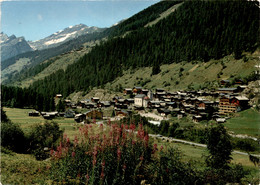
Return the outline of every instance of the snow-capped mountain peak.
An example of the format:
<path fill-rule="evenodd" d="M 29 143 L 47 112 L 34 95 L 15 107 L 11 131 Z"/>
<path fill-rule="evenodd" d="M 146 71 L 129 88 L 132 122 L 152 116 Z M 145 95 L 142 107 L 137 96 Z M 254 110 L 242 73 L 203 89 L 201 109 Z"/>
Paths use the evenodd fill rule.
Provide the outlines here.
<path fill-rule="evenodd" d="M 47 37 L 46 38 L 31 42 L 29 42 L 30 46 L 34 49 L 39 49 L 37 50 L 44 49 L 54 47 L 79 36 L 82 35 L 89 33 L 98 32 L 102 30 L 102 29 L 95 27 L 90 27 L 83 24 L 77 24 L 79 25 L 71 26 L 70 26 L 62 30 L 58 31 Z"/>

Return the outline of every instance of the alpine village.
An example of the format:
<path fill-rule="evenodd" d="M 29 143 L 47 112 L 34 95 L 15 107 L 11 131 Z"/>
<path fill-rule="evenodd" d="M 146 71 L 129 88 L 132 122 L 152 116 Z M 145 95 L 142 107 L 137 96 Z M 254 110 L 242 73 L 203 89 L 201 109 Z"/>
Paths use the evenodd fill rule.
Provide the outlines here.
<path fill-rule="evenodd" d="M 251 0 L 201 0 L 185 1 L 159 1 L 130 17 L 119 22 L 108 28 L 89 27 L 83 24 L 72 26 L 56 33 L 47 38 L 34 42 L 1 33 L 1 184 L 69 184 L 105 185 L 136 184 L 140 185 L 211 184 L 260 184 L 259 168 L 260 148 L 260 90 L 259 1 Z M 73 35 L 72 32 L 79 34 L 59 43 L 55 42 L 56 36 Z"/>

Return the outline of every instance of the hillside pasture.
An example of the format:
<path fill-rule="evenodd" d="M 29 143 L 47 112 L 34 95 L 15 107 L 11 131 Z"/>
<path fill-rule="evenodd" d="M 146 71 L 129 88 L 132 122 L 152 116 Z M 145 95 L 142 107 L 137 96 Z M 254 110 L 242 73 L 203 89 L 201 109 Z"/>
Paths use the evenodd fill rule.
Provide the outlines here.
<path fill-rule="evenodd" d="M 228 128 L 228 130 L 232 131 L 236 134 L 245 134 L 250 136 L 259 137 L 260 129 L 260 124 L 259 126 L 260 120 L 260 113 L 254 109 L 252 108 L 250 109 L 236 113 L 233 115 L 235 116 L 228 120 L 227 121 L 224 125 Z"/>

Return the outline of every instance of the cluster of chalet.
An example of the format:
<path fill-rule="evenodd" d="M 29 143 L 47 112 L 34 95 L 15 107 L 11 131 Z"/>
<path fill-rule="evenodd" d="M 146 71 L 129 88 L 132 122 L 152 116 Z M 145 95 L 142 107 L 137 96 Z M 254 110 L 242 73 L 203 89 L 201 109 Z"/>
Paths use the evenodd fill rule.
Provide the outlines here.
<path fill-rule="evenodd" d="M 175 115 L 179 118 L 181 118 L 188 115 L 192 116 L 193 120 L 196 122 L 203 120 L 215 119 L 218 122 L 224 122 L 225 120 L 221 118 L 221 115 L 224 115 L 240 111 L 248 108 L 248 103 L 249 99 L 243 96 L 240 96 L 240 94 L 247 86 L 240 86 L 232 88 L 220 88 L 215 91 L 208 92 L 204 91 L 186 91 L 168 92 L 163 89 L 159 88 L 155 90 L 155 93 L 153 93 L 149 90 L 145 89 L 144 90 L 140 87 L 133 87 L 131 92 L 129 88 L 124 89 L 124 94 L 134 94 L 134 108 L 139 110 L 145 108 L 156 109 L 162 116 L 166 116 L 169 114 Z M 216 101 L 209 101 L 213 99 L 219 99 Z"/>
<path fill-rule="evenodd" d="M 69 109 L 68 111 L 64 112 L 39 112 L 37 111 L 29 112 L 29 116 L 34 116 L 34 117 L 42 115 L 41 116 L 45 119 L 50 120 L 55 118 L 57 117 L 74 118 L 75 121 L 77 122 L 81 122 L 86 121 L 90 119 L 103 119 L 103 115 L 102 111 L 94 109 L 81 114 L 76 114 L 73 110 Z"/>
<path fill-rule="evenodd" d="M 51 119 L 58 116 L 69 118 L 74 118 L 78 123 L 90 119 L 103 119 L 103 114 L 101 108 L 114 107 L 114 116 L 118 116 L 122 117 L 127 116 L 134 110 L 153 109 L 163 116 L 166 116 L 170 114 L 179 118 L 186 116 L 192 116 L 194 122 L 213 119 L 219 122 L 225 122 L 221 115 L 225 115 L 243 110 L 248 108 L 249 99 L 239 94 L 247 87 L 239 84 L 237 87 L 227 88 L 220 88 L 214 91 L 186 91 L 168 92 L 160 88 L 155 89 L 155 92 L 141 87 L 125 88 L 124 91 L 124 97 L 115 96 L 111 101 L 100 101 L 99 97 L 93 97 L 90 99 L 83 100 L 77 103 L 72 103 L 71 100 L 65 100 L 66 107 L 69 111 L 62 113 L 55 112 L 45 113 L 33 112 L 29 113 L 29 116 L 37 116 L 40 114 L 46 119 Z M 71 110 L 76 108 L 85 108 L 91 110 L 83 114 L 76 114 Z M 220 85 L 224 85 L 230 81 L 222 80 Z M 57 94 L 55 98 L 61 98 L 62 94 Z M 123 98 L 128 95 L 133 98 Z"/>

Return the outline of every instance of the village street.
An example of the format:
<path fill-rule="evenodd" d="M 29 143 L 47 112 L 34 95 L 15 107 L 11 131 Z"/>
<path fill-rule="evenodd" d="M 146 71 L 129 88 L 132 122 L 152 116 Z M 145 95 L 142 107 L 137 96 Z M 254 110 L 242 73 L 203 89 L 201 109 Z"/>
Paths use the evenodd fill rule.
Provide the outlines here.
<path fill-rule="evenodd" d="M 149 117 L 159 121 L 166 120 L 167 120 L 169 119 L 155 114 L 153 113 L 149 113 L 151 112 L 145 113 L 139 112 L 139 114 L 143 117 Z"/>

